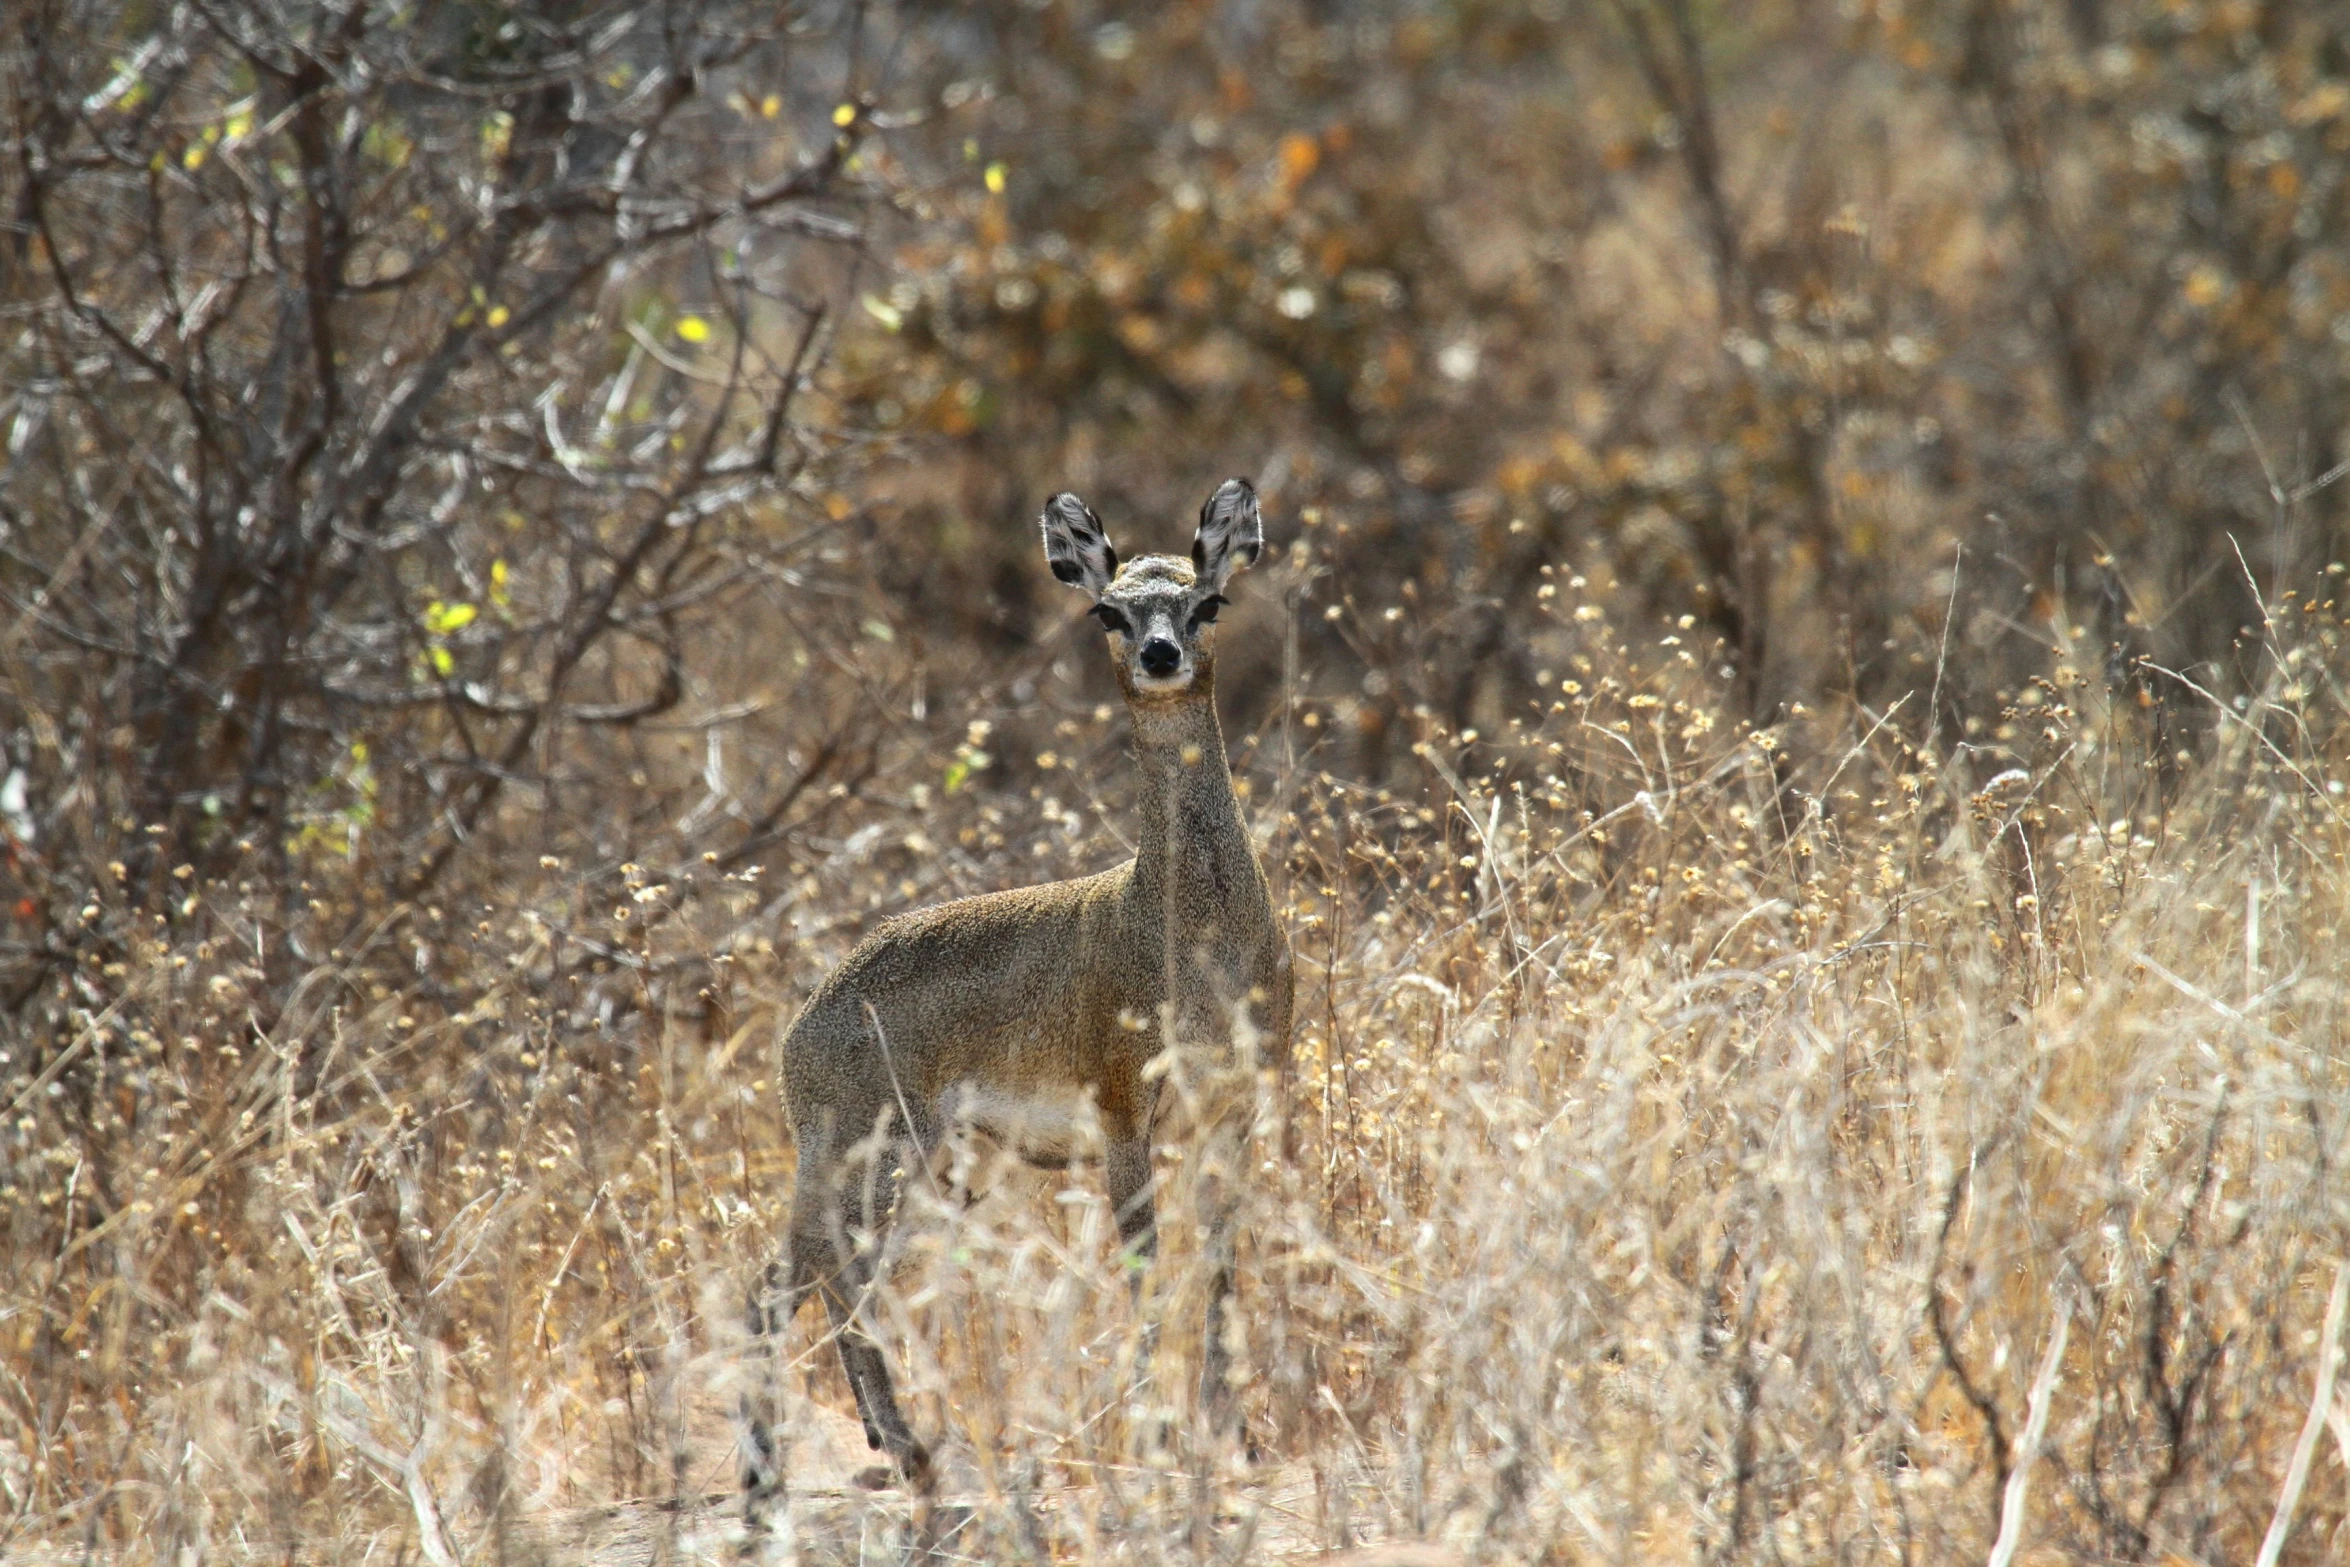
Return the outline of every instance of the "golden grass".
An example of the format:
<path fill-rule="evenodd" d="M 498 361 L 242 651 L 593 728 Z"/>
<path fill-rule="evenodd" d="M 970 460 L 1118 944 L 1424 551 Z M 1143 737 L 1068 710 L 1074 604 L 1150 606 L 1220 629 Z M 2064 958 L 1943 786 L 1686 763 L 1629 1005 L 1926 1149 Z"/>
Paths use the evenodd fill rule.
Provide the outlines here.
<path fill-rule="evenodd" d="M 2221 716 L 2202 761 L 2153 758 L 2137 705 L 2062 669 L 1957 746 L 1910 712 L 1809 714 L 1800 733 L 1749 733 L 1678 642 L 1639 654 L 1570 588 L 1557 608 L 1581 640 L 1553 704 L 1494 735 L 1423 734 L 1429 790 L 1407 796 L 1262 764 L 1248 778 L 1300 963 L 1295 1057 L 1252 1074 L 1239 1323 L 1256 1469 L 1191 1423 L 1199 1290 L 1185 1193 L 1196 1142 L 1169 1152 L 1168 1250 L 1134 1307 L 1095 1177 L 1009 1176 L 969 1209 L 912 1186 L 882 1317 L 918 1428 L 940 1439 L 957 1513 L 942 1551 L 983 1560 L 1284 1559 L 1381 1539 L 1435 1540 L 1480 1561 L 1946 1561 L 2018 1548 L 2029 1561 L 2249 1560 L 2273 1519 L 2322 1360 L 2316 1334 L 2345 1248 L 2343 695 L 2331 608 L 2283 619 L 2264 697 Z M 820 974 L 899 879 L 897 860 L 844 846 L 807 881 L 777 890 L 706 865 L 533 873 L 504 895 L 331 917 L 256 881 L 193 887 L 166 929 L 102 885 L 88 918 L 120 922 L 133 958 L 89 972 L 71 1036 L 13 1043 L 0 1133 L 0 1555 L 12 1560 L 481 1561 L 690 1557 L 735 1548 L 706 1499 L 733 1487 L 730 1413 L 752 1363 L 740 1305 L 789 1205 L 773 1009 Z M 812 1560 L 879 1548 L 876 1517 L 840 1492 L 849 1399 L 811 1314 L 787 1343 L 795 1545 Z M 951 875 L 1016 880 L 1099 867 L 1119 821 L 976 792 L 872 811 L 883 842 L 983 820 L 1002 847 Z M 2288 1524 L 2283 1560 L 2319 1561 L 2341 1550 L 2350 1426 L 2338 1412 Z M 1133 1356 L 1144 1321 L 1168 1324 L 1145 1377 Z"/>

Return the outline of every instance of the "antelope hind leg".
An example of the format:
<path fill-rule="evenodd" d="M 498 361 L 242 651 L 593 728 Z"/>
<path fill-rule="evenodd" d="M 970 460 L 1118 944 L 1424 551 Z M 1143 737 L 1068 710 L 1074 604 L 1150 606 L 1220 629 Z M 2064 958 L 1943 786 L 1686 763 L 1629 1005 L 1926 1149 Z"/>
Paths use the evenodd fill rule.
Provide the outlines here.
<path fill-rule="evenodd" d="M 777 1344 L 817 1286 L 815 1269 L 831 1266 L 829 1243 L 815 1238 L 804 1244 L 796 1238 L 788 1244 L 786 1256 L 763 1270 L 749 1303 L 753 1366 L 741 1397 L 745 1465 L 743 1479 L 746 1524 L 754 1538 L 764 1533 L 769 1515 L 783 1494 L 783 1455 L 774 1431 L 781 1414 Z"/>
<path fill-rule="evenodd" d="M 908 1163 L 921 1157 L 920 1147 L 893 1146 L 875 1161 L 846 1203 L 836 1205 L 830 1217 L 864 1221 L 835 1239 L 834 1251 L 841 1263 L 820 1286 L 835 1330 L 840 1359 L 858 1404 L 870 1448 L 887 1452 L 901 1477 L 918 1488 L 928 1488 L 933 1470 L 928 1448 L 913 1435 L 896 1400 L 886 1357 L 861 1323 L 875 1282 L 885 1274 L 885 1240 Z M 860 1255 L 852 1234 L 865 1236 L 865 1250 Z M 877 1478 L 869 1472 L 860 1479 L 870 1483 Z"/>

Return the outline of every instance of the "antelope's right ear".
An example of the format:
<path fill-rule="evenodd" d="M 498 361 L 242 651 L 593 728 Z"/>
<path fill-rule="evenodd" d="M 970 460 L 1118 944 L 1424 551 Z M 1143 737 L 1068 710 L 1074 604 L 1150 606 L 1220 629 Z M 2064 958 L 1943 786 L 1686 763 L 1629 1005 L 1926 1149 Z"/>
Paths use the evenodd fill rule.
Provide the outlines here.
<path fill-rule="evenodd" d="M 1058 580 L 1098 598 L 1108 588 L 1118 569 L 1118 556 L 1097 516 L 1073 493 L 1061 492 L 1048 499 L 1041 516 L 1042 537 L 1049 568 Z"/>

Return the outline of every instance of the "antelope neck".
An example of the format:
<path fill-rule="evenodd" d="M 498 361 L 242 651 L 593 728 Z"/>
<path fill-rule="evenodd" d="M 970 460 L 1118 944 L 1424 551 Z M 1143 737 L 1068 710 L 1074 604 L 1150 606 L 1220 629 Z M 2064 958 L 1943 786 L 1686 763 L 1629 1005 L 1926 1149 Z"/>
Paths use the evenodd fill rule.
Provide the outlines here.
<path fill-rule="evenodd" d="M 1171 878 L 1185 878 L 1237 856 L 1254 860 L 1239 814 L 1211 689 L 1204 680 L 1180 701 L 1133 706 L 1135 748 L 1143 779 L 1133 887 L 1148 911 L 1158 912 L 1160 894 Z"/>

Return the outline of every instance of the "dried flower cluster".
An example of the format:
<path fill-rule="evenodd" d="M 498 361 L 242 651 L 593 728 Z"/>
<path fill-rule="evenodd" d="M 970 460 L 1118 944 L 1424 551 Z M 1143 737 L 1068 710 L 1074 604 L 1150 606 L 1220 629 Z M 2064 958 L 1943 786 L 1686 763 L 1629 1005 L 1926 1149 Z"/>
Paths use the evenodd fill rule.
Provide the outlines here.
<path fill-rule="evenodd" d="M 1711 651 L 1674 627 L 1635 637 L 1594 586 L 1559 579 L 1556 697 L 1493 734 L 1421 729 L 1427 789 L 1383 788 L 1287 762 L 1276 730 L 1243 771 L 1301 967 L 1293 1058 L 1261 1063 L 1245 1235 L 1241 1360 L 1255 1469 L 1187 1424 L 1198 1285 L 1186 1225 L 1131 1300 L 1097 1180 L 1005 1175 L 975 1207 L 916 1187 L 882 1302 L 919 1419 L 943 1436 L 963 1546 L 982 1556 L 1149 1559 L 1212 1550 L 1282 1554 L 1375 1537 L 1446 1539 L 1484 1560 L 1941 1559 L 1987 1550 L 2011 1496 L 2026 1539 L 2088 1558 L 2244 1557 L 2268 1528 L 2323 1355 L 2316 1340 L 2341 1255 L 2342 610 L 2333 602 L 2278 613 L 2273 679 L 2183 768 L 2150 752 L 2143 710 L 2062 673 L 2018 692 L 1978 742 L 1855 708 L 1803 721 L 1836 742 L 1797 762 L 1781 736 L 1725 716 Z M 158 919 L 104 877 L 81 892 L 93 932 L 78 1004 L 1 1065 L 0 1500 L 13 1553 L 87 1538 L 115 1553 L 456 1559 L 569 1547 L 593 1503 L 724 1495 L 730 1483 L 742 1302 L 788 1200 L 774 1075 L 775 1006 L 822 973 L 869 910 L 964 889 L 1090 869 L 1120 851 L 1115 727 L 1077 710 L 1027 797 L 973 785 L 872 806 L 826 857 L 780 886 L 714 858 L 591 872 L 550 859 L 513 896 L 417 907 L 318 880 L 286 916 L 231 864 Z M 849 1409 L 812 1322 L 791 1342 L 800 1530 L 864 1507 L 838 1492 L 827 1437 Z M 2327 1458 L 2299 1498 L 2291 1549 L 2315 1559 L 2344 1518 L 2342 1471 Z M 306 953 L 289 1001 L 265 1014 L 269 953 Z M 694 1508 L 646 1514 L 715 1550 L 724 1528 Z M 1134 1355 L 1145 1323 L 1168 1325 L 1146 1374 Z"/>

